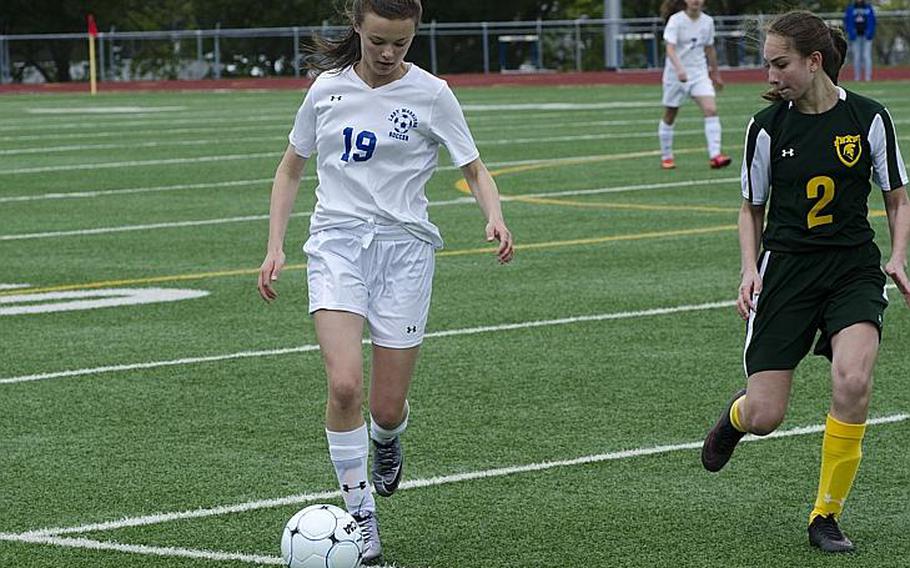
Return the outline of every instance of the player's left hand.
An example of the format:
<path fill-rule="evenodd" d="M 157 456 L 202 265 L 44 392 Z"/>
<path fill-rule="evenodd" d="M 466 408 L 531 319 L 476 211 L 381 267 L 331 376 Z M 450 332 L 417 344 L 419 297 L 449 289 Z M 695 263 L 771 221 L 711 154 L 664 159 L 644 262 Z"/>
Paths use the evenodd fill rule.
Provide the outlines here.
<path fill-rule="evenodd" d="M 491 221 L 487 224 L 485 229 L 487 242 L 499 241 L 499 246 L 497 252 L 498 259 L 501 264 L 505 264 L 511 261 L 514 252 L 512 235 L 502 219 Z"/>
<path fill-rule="evenodd" d="M 721 92 L 724 88 L 724 83 L 720 76 L 721 75 L 715 75 L 711 77 L 711 79 L 714 87 L 717 92 Z"/>
<path fill-rule="evenodd" d="M 906 261 L 892 258 L 886 265 L 884 269 L 887 275 L 892 279 L 905 300 L 908 306 L 910 306 L 910 281 L 906 273 Z"/>

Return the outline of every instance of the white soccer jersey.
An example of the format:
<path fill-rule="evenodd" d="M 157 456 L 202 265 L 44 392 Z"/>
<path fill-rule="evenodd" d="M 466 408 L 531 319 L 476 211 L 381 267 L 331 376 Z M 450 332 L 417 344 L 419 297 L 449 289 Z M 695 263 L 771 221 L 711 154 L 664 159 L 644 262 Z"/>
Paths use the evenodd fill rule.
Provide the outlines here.
<path fill-rule="evenodd" d="M 307 158 L 316 153 L 319 184 L 316 189 L 317 201 L 310 223 L 310 234 L 329 228 L 352 228 L 364 225 L 398 225 L 417 237 L 441 249 L 442 241 L 438 228 L 429 221 L 424 187 L 436 169 L 439 144 L 445 144 L 455 166 L 461 167 L 476 159 L 479 154 L 458 102 L 447 83 L 411 63 L 408 70 L 402 78 L 381 87 L 371 88 L 349 67 L 340 71 L 323 73 L 312 84 L 298 113 L 289 140 L 299 156 Z"/>
<path fill-rule="evenodd" d="M 670 17 L 665 27 L 663 37 L 665 42 L 676 46 L 676 52 L 688 75 L 689 81 L 697 80 L 708 74 L 705 46 L 714 46 L 715 28 L 713 18 L 702 12 L 697 19 L 693 20 L 683 11 L 679 11 Z M 664 80 L 671 79 L 676 81 L 676 71 L 668 56 L 665 63 L 664 72 Z"/>

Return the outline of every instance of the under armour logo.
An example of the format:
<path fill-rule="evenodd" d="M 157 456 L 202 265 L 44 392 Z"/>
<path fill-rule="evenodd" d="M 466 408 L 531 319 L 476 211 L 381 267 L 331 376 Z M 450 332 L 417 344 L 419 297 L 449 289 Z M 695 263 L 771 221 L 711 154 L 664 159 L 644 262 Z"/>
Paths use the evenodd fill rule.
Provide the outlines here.
<path fill-rule="evenodd" d="M 362 481 L 357 484 L 357 486 L 353 488 L 346 484 L 343 484 L 342 487 L 343 492 L 348 493 L 355 489 L 363 490 L 366 489 L 367 485 L 366 481 Z"/>
<path fill-rule="evenodd" d="M 788 148 L 790 149 L 786 149 L 782 150 L 782 157 L 786 158 L 787 157 L 794 157 L 795 155 L 795 149 L 793 148 Z"/>
<path fill-rule="evenodd" d="M 349 535 L 354 533 L 358 528 L 358 523 L 357 525 L 356 521 L 353 521 L 343 526 L 343 530 Z"/>
<path fill-rule="evenodd" d="M 417 326 L 407 326 L 406 331 L 408 334 L 415 333 L 416 333 L 417 329 Z"/>
<path fill-rule="evenodd" d="M 337 100 L 339 101 L 343 98 L 342 97 L 341 95 L 331 95 L 330 98 L 330 102 L 333 102 Z"/>

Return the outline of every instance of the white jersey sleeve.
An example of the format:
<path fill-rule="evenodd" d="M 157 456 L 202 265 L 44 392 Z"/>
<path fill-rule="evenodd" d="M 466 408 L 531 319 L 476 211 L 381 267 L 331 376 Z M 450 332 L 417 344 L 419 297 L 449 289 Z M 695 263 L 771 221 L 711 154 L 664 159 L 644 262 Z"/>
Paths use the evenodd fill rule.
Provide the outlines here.
<path fill-rule="evenodd" d="M 678 18 L 670 17 L 664 29 L 663 38 L 666 43 L 677 45 L 679 44 L 679 35 L 680 21 Z"/>
<path fill-rule="evenodd" d="M 905 164 L 898 145 L 898 140 L 890 113 L 884 108 L 874 117 L 867 139 L 870 145 L 873 164 L 873 180 L 884 192 L 908 185 L 908 176 Z"/>
<path fill-rule="evenodd" d="M 448 86 L 444 85 L 437 95 L 433 107 L 429 127 L 431 137 L 438 142 L 445 145 L 455 166 L 461 167 L 473 161 L 479 157 L 479 152 L 466 122 L 462 109 L 454 94 Z"/>
<path fill-rule="evenodd" d="M 747 127 L 741 178 L 742 198 L 754 205 L 763 205 L 769 200 L 771 187 L 771 160 L 770 153 L 771 139 L 769 133 L 757 123 L 753 117 Z"/>
<path fill-rule="evenodd" d="M 316 146 L 316 114 L 314 106 L 314 86 L 309 89 L 305 98 L 297 113 L 293 127 L 288 137 L 290 145 L 294 147 L 297 155 L 304 158 L 308 158 L 314 153 Z"/>

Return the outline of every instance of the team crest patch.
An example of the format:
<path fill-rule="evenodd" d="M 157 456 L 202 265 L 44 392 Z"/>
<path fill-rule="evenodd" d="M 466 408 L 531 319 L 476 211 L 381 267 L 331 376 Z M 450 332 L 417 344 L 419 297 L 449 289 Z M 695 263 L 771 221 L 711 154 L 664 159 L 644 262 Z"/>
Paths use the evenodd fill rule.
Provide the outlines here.
<path fill-rule="evenodd" d="M 841 162 L 848 167 L 852 167 L 856 164 L 860 157 L 862 152 L 861 135 L 846 135 L 844 136 L 836 136 L 834 142 L 836 153 Z"/>
<path fill-rule="evenodd" d="M 396 139 L 406 141 L 410 138 L 406 132 L 418 126 L 418 118 L 414 112 L 406 108 L 399 108 L 392 112 L 388 118 L 393 125 L 393 130 L 389 132 L 389 136 Z"/>

